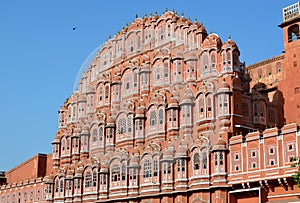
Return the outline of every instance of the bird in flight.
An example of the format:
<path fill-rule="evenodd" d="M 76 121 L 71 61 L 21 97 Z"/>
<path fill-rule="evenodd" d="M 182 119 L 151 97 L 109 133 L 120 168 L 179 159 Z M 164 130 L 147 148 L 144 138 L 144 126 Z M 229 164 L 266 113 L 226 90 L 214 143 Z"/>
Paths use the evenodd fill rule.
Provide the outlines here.
<path fill-rule="evenodd" d="M 72 29 L 73 31 L 77 29 L 77 27 L 73 27 Z"/>

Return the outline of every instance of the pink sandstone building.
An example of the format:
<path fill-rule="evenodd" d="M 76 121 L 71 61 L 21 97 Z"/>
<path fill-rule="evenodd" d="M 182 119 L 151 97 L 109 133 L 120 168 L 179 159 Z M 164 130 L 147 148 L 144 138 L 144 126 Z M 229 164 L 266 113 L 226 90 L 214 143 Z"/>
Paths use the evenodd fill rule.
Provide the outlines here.
<path fill-rule="evenodd" d="M 300 80 L 296 77 L 300 71 L 300 38 L 299 31 L 300 21 L 299 2 L 283 9 L 283 22 L 279 25 L 283 30 L 284 53 L 280 55 L 246 67 L 239 59 L 240 52 L 236 43 L 230 39 L 223 42 L 217 34 L 212 33 L 208 34 L 203 25 L 166 10 L 160 17 L 156 14 L 149 17 L 137 18 L 105 43 L 83 73 L 77 88 L 59 109 L 59 123 L 56 135 L 52 143 L 54 149 L 49 155 L 39 154 L 5 173 L 0 173 L 0 203 L 11 203 L 41 202 L 46 203 L 116 202 L 139 203 L 165 203 L 169 202 L 194 203 L 299 202 L 300 189 L 296 187 L 292 176 L 299 169 L 291 167 L 300 150 Z"/>

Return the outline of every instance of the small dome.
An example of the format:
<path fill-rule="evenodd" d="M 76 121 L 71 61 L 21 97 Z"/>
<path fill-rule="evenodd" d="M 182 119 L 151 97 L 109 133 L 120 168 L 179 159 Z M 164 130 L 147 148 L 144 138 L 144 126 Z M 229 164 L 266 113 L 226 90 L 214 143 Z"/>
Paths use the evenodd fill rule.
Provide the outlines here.
<path fill-rule="evenodd" d="M 207 48 L 210 47 L 220 48 L 222 44 L 220 37 L 216 34 L 212 33 L 213 34 L 208 35 L 204 41 L 203 43 L 203 47 Z"/>
<path fill-rule="evenodd" d="M 217 143 L 215 144 L 220 145 L 226 146 L 226 141 L 222 138 L 220 137 L 217 142 Z"/>
<path fill-rule="evenodd" d="M 225 42 L 224 43 L 222 46 L 222 49 L 225 50 L 228 48 L 237 49 L 238 51 L 238 47 L 236 43 L 230 39 L 229 39 Z"/>
<path fill-rule="evenodd" d="M 220 137 L 217 141 L 215 145 L 213 146 L 213 150 L 216 151 L 223 151 L 227 149 L 226 146 L 226 141 L 222 138 Z"/>

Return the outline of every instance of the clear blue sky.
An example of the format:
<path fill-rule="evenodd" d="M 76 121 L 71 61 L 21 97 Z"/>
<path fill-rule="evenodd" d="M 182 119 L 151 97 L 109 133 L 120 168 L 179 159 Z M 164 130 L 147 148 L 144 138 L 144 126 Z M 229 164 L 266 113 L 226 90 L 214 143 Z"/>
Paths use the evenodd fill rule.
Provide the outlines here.
<path fill-rule="evenodd" d="M 167 8 L 171 11 L 173 8 L 181 14 L 183 10 L 186 17 L 197 18 L 199 22 L 203 22 L 208 32 L 217 33 L 225 42 L 230 34 L 232 40 L 237 41 L 241 54 L 241 60 L 249 64 L 281 54 L 283 49 L 282 30 L 276 26 L 282 22 L 281 8 L 297 2 L 296 0 L 275 1 L 271 0 L 260 1 L 256 0 L 248 1 L 235 0 L 231 1 L 173 0 L 80 0 L 53 0 L 49 1 L 37 0 L 0 0 L 0 94 L 0 170 L 8 170 L 38 153 L 51 153 L 51 144 L 57 129 L 57 112 L 67 97 L 71 95 L 76 75 L 87 56 L 97 47 L 106 41 L 109 35 L 113 35 L 119 30 L 134 19 L 136 14 L 142 16 L 156 11 L 160 14 Z M 75 31 L 71 30 L 74 26 L 78 27 Z"/>

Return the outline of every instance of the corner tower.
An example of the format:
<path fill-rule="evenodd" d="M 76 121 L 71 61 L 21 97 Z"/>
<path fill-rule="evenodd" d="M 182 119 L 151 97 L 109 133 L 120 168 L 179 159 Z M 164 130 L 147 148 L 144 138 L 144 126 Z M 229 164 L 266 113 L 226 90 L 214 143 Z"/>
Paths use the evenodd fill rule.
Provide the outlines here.
<path fill-rule="evenodd" d="M 278 26 L 283 29 L 284 49 L 285 56 L 283 62 L 283 66 L 285 70 L 284 80 L 279 84 L 279 88 L 283 91 L 284 104 L 284 115 L 286 119 L 286 123 L 291 123 L 295 122 L 300 125 L 300 82 L 299 78 L 300 74 L 300 36 L 299 32 L 300 24 L 300 11 L 299 9 L 300 5 L 300 1 L 294 4 L 287 7 L 283 8 L 282 12 L 283 14 L 283 22 Z"/>

